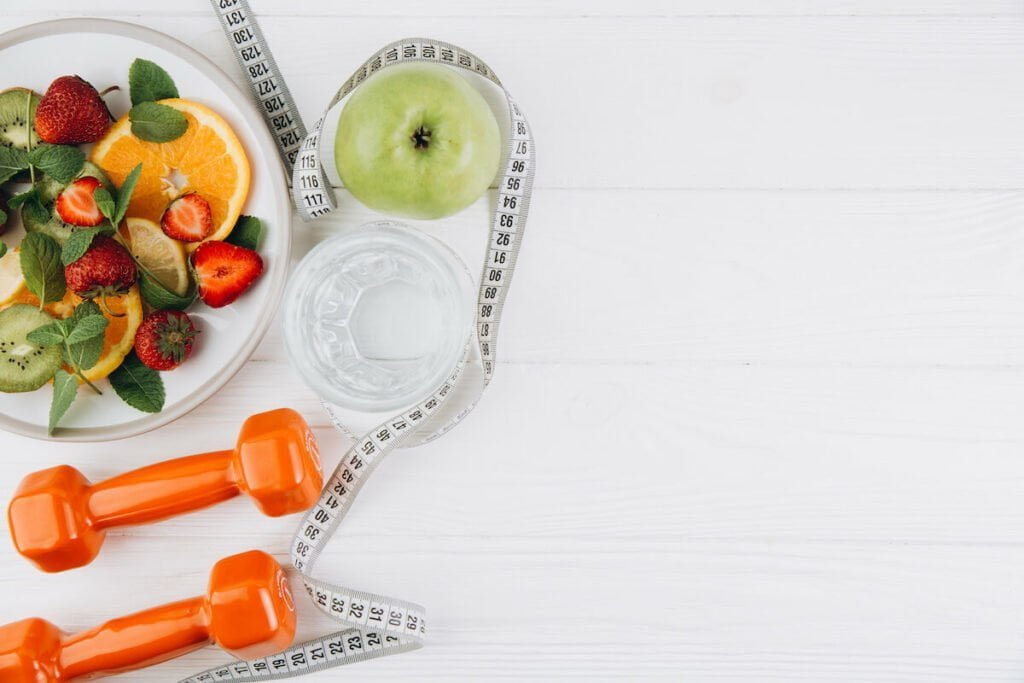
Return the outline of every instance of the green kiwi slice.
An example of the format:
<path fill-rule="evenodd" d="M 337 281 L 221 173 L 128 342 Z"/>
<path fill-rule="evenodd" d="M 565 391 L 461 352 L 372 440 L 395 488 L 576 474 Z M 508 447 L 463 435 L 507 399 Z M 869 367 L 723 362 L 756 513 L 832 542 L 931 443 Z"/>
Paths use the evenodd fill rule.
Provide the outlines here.
<path fill-rule="evenodd" d="M 0 144 L 25 150 L 29 148 L 30 134 L 32 147 L 40 142 L 34 127 L 35 113 L 41 97 L 36 93 L 26 88 L 12 88 L 0 92 Z"/>
<path fill-rule="evenodd" d="M 40 232 L 46 234 L 62 244 L 77 227 L 66 223 L 61 219 L 55 208 L 54 200 L 66 186 L 48 177 L 44 177 L 35 184 L 41 200 L 48 212 L 50 218 L 45 221 L 40 221 L 29 211 L 22 208 L 21 213 L 22 222 L 27 232 Z M 108 190 L 112 190 L 112 185 L 103 171 L 95 165 L 86 161 L 78 178 L 87 176 L 96 177 Z"/>
<path fill-rule="evenodd" d="M 40 346 L 27 340 L 27 335 L 32 331 L 53 321 L 51 317 L 34 306 L 23 304 L 15 304 L 0 312 L 0 392 L 24 392 L 33 391 L 41 387 L 51 378 L 62 363 L 60 346 Z"/>

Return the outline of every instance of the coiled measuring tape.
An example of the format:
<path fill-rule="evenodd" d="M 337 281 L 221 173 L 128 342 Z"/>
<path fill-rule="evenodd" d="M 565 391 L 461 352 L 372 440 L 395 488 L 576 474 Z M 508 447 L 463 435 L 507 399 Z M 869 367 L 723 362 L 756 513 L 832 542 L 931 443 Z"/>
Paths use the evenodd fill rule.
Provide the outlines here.
<path fill-rule="evenodd" d="M 246 0 L 210 0 L 287 166 L 292 169 L 293 202 L 305 222 L 332 212 L 338 205 L 320 159 L 320 144 L 325 122 L 331 109 L 375 72 L 406 61 L 428 61 L 466 70 L 486 78 L 503 91 L 508 104 L 510 125 L 509 146 L 498 194 L 476 305 L 475 345 L 468 339 L 462 358 L 450 376 L 423 401 L 359 436 L 331 475 L 316 506 L 306 514 L 293 539 L 290 558 L 317 609 L 347 626 L 329 635 L 302 643 L 272 656 L 215 667 L 181 681 L 187 683 L 229 680 L 282 679 L 420 648 L 426 633 L 425 609 L 410 602 L 341 587 L 312 576 L 314 566 L 371 473 L 387 454 L 412 441 L 411 436 L 430 424 L 430 434 L 416 444 L 438 437 L 459 423 L 473 409 L 494 375 L 498 327 L 520 249 L 528 213 L 535 169 L 534 144 L 526 118 L 494 72 L 475 55 L 450 43 L 420 38 L 402 40 L 387 45 L 368 60 L 340 87 L 311 131 L 306 135 L 301 118 Z M 436 426 L 431 422 L 450 398 L 467 364 L 479 361 L 483 372 L 476 396 L 460 413 Z M 334 424 L 346 434 L 353 435 L 333 406 L 323 403 Z"/>

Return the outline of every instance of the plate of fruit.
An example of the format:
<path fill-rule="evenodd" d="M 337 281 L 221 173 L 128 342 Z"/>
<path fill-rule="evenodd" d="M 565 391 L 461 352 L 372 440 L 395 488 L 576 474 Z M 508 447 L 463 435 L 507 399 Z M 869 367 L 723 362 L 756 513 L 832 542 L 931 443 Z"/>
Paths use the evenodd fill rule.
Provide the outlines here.
<path fill-rule="evenodd" d="M 37 24 L 0 35 L 0 63 L 11 66 L 0 81 L 0 393 L 0 428 L 38 438 L 78 441 L 123 438 L 158 427 L 193 409 L 230 379 L 247 360 L 269 326 L 285 282 L 290 248 L 290 204 L 277 149 L 249 95 L 204 57 L 170 37 L 129 23 L 77 18 Z"/>

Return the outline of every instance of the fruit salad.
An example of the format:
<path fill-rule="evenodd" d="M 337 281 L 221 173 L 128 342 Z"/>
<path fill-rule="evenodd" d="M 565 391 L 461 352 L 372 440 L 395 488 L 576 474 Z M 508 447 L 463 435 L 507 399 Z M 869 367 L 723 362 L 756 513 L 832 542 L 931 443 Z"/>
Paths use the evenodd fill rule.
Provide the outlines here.
<path fill-rule="evenodd" d="M 0 92 L 0 233 L 20 219 L 25 238 L 13 245 L 11 230 L 0 243 L 0 392 L 29 392 L 53 384 L 48 430 L 52 434 L 81 388 L 99 393 L 111 388 L 127 404 L 146 413 L 162 411 L 165 393 L 161 373 L 171 371 L 202 350 L 202 332 L 187 312 L 197 302 L 215 308 L 230 305 L 255 283 L 265 268 L 259 250 L 263 229 L 260 219 L 242 214 L 250 187 L 250 167 L 246 153 L 230 125 L 208 107 L 181 97 L 171 76 L 153 62 L 136 58 L 127 74 L 132 108 L 116 120 L 103 98 L 118 85 L 100 91 L 77 75 L 60 76 L 41 95 L 22 86 Z"/>

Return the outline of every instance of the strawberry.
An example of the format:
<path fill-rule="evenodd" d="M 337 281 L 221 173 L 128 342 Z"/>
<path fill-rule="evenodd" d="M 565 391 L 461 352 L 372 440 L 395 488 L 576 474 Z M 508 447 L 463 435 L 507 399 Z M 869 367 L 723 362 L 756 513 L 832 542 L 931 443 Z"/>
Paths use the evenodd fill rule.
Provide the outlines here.
<path fill-rule="evenodd" d="M 198 242 L 209 236 L 213 230 L 211 209 L 209 204 L 201 195 L 190 193 L 181 196 L 174 200 L 168 207 L 161 220 L 161 228 L 166 235 L 174 239 L 186 242 Z"/>
<path fill-rule="evenodd" d="M 209 241 L 201 243 L 192 256 L 192 262 L 198 281 L 200 298 L 208 305 L 214 308 L 226 306 L 236 300 L 263 272 L 263 262 L 258 253 L 252 250 L 221 241 Z"/>
<path fill-rule="evenodd" d="M 64 274 L 68 287 L 81 297 L 89 299 L 99 296 L 103 298 L 124 294 L 137 278 L 136 264 L 127 250 L 109 235 L 97 235 L 83 256 L 65 267 Z"/>
<path fill-rule="evenodd" d="M 145 317 L 137 330 L 134 343 L 134 349 L 139 359 L 150 368 L 159 371 L 172 370 L 188 359 L 192 352 L 194 340 L 199 331 L 185 312 L 170 310 L 158 310 Z"/>
<path fill-rule="evenodd" d="M 47 143 L 70 145 L 95 142 L 104 136 L 112 122 L 112 116 L 101 96 L 91 84 L 76 75 L 59 77 L 52 82 L 37 107 L 35 119 L 35 128 L 40 138 Z"/>
<path fill-rule="evenodd" d="M 89 227 L 98 225 L 105 219 L 93 197 L 94 192 L 102 183 L 95 177 L 87 176 L 75 181 L 59 194 L 55 203 L 56 210 L 60 217 L 65 223 L 76 226 Z"/>

